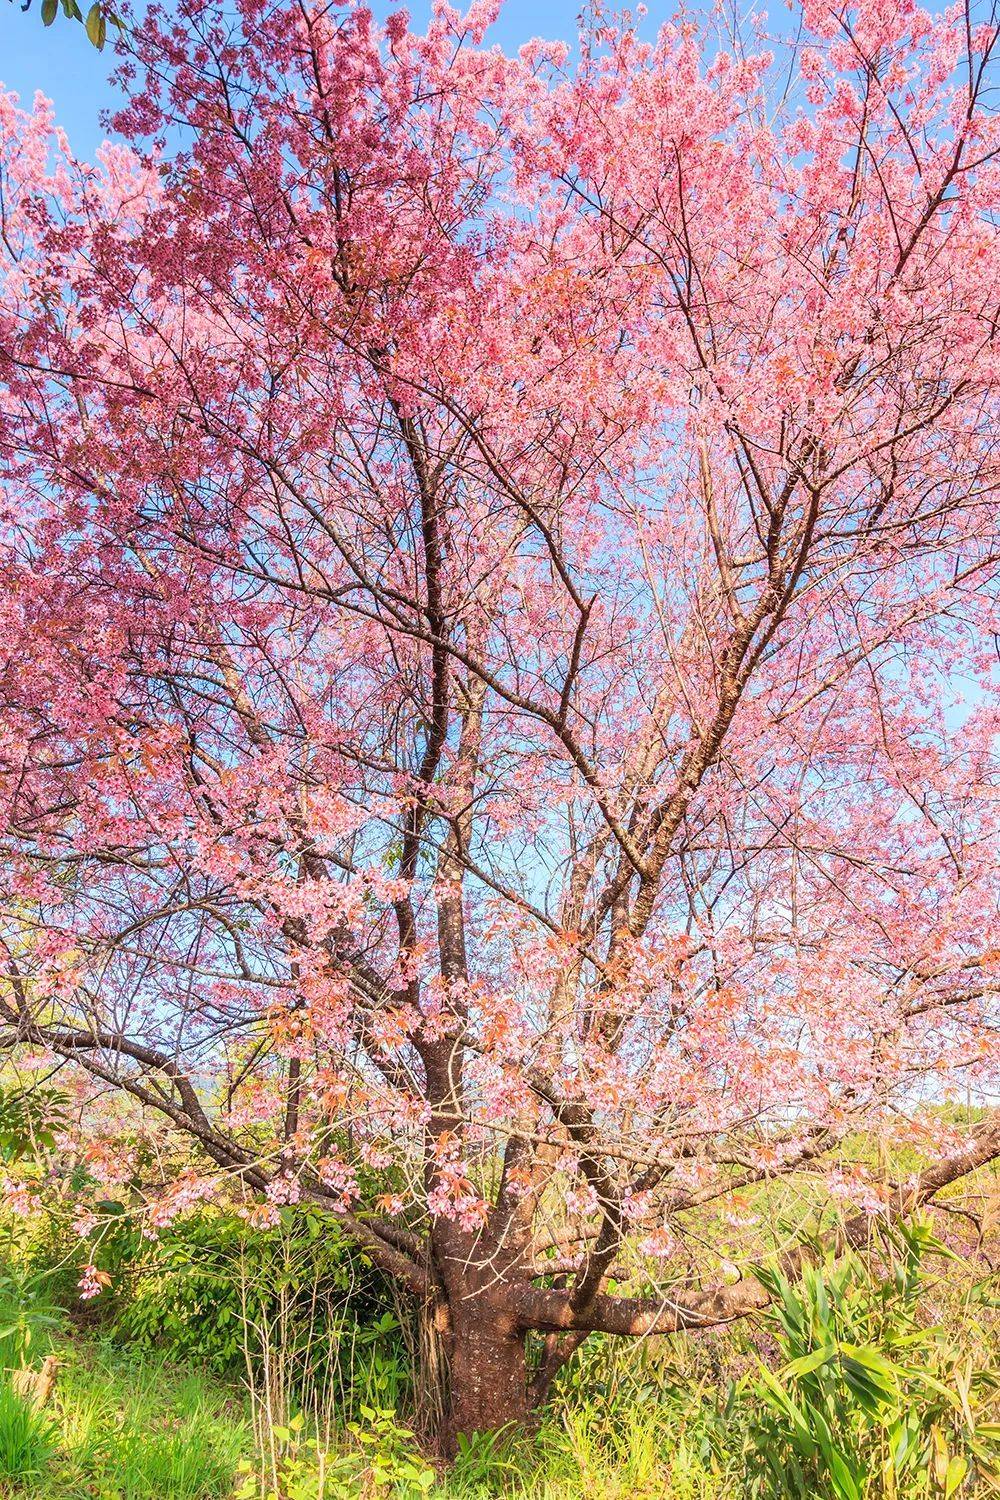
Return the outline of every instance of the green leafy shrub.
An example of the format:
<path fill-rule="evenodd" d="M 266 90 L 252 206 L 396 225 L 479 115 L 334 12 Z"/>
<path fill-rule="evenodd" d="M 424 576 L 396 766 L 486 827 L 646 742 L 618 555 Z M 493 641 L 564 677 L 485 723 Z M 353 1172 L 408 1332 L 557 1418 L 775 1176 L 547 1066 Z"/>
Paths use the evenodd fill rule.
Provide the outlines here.
<path fill-rule="evenodd" d="M 879 1278 L 856 1253 L 807 1268 L 795 1285 L 779 1274 L 758 1273 L 774 1300 L 767 1320 L 784 1364 L 775 1372 L 761 1362 L 757 1379 L 749 1383 L 743 1398 L 760 1404 L 747 1429 L 752 1495 L 803 1500 L 899 1500 L 933 1496 L 949 1500 L 974 1481 L 999 1482 L 997 1405 L 1000 1371 L 978 1368 L 941 1326 L 926 1326 L 920 1312 L 926 1284 L 923 1262 L 928 1251 L 944 1252 L 925 1225 L 915 1224 L 885 1235 L 889 1271 Z"/>
<path fill-rule="evenodd" d="M 400 1500 L 417 1500 L 432 1493 L 436 1483 L 436 1473 L 422 1460 L 413 1432 L 399 1424 L 395 1411 L 360 1406 L 358 1421 L 350 1423 L 347 1430 L 348 1444 L 338 1449 L 325 1448 L 316 1435 L 308 1433 L 305 1415 L 298 1411 L 285 1426 L 272 1427 L 271 1436 L 278 1446 L 271 1465 L 273 1485 L 263 1487 L 264 1500 L 348 1500 L 361 1494 L 393 1495 Z M 255 1465 L 246 1460 L 240 1467 L 245 1477 L 235 1500 L 255 1500 L 262 1494 L 261 1477 Z"/>
<path fill-rule="evenodd" d="M 47 1353 L 54 1337 L 64 1331 L 66 1324 L 65 1314 L 51 1296 L 51 1278 L 44 1272 L 18 1262 L 12 1254 L 0 1264 L 0 1370 L 20 1369 L 39 1353 Z"/>
<path fill-rule="evenodd" d="M 98 1199 L 93 1205 L 100 1218 L 100 1227 L 83 1241 L 66 1214 L 48 1210 L 36 1216 L 29 1226 L 20 1225 L 16 1260 L 26 1270 L 36 1275 L 43 1286 L 45 1300 L 70 1314 L 75 1323 L 92 1327 L 112 1324 L 130 1298 L 132 1286 L 145 1260 L 149 1242 L 144 1240 L 134 1221 L 120 1201 Z M 108 1275 L 111 1283 L 100 1296 L 82 1303 L 78 1286 L 82 1264 L 92 1257 Z M 76 1185 L 80 1192 L 86 1192 L 90 1179 L 82 1172 Z"/>
<path fill-rule="evenodd" d="M 0 1161 L 14 1163 L 24 1158 L 32 1159 L 53 1148 L 59 1130 L 64 1126 L 67 1116 L 68 1096 L 58 1089 L 36 1084 L 27 1089 L 0 1083 Z"/>
<path fill-rule="evenodd" d="M 382 1276 L 333 1226 L 326 1215 L 299 1210 L 283 1211 L 282 1222 L 272 1229 L 253 1228 L 237 1216 L 205 1213 L 181 1221 L 154 1243 L 147 1245 L 116 1323 L 116 1334 L 141 1348 L 168 1348 L 175 1358 L 190 1359 L 225 1376 L 244 1372 L 247 1363 L 260 1364 L 277 1345 L 285 1362 L 298 1366 L 315 1386 L 336 1382 L 345 1417 L 362 1399 L 386 1407 L 405 1400 L 410 1368 L 397 1319 L 385 1309 L 392 1296 Z"/>

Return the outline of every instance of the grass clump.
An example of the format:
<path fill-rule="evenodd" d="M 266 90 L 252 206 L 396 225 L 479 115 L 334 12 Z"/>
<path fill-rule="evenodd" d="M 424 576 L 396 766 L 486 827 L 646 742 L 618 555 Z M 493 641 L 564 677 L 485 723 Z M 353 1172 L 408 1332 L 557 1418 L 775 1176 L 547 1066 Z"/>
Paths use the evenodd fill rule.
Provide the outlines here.
<path fill-rule="evenodd" d="M 60 1344 L 61 1362 L 51 1412 L 52 1443 L 45 1468 L 33 1480 L 29 1493 L 43 1500 L 179 1500 L 230 1500 L 238 1464 L 249 1444 L 249 1425 L 240 1395 L 216 1381 L 150 1356 L 138 1357 L 104 1342 L 77 1338 Z"/>
<path fill-rule="evenodd" d="M 57 1430 L 50 1418 L 16 1390 L 9 1376 L 5 1374 L 0 1380 L 0 1485 L 7 1487 L 33 1485 L 40 1494 L 40 1482 L 56 1450 Z"/>

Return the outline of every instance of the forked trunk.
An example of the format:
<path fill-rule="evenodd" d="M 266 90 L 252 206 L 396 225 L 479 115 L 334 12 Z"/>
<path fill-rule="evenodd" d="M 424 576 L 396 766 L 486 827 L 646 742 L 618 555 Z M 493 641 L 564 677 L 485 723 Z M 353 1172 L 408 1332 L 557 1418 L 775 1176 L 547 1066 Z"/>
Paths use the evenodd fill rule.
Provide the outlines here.
<path fill-rule="evenodd" d="M 479 1432 L 492 1432 L 512 1424 L 523 1426 L 529 1415 L 525 1334 L 498 1317 L 495 1308 L 464 1308 L 453 1320 L 453 1335 L 450 1364 L 450 1396 L 446 1440 L 450 1452 L 455 1453 L 459 1433 L 467 1436 Z"/>

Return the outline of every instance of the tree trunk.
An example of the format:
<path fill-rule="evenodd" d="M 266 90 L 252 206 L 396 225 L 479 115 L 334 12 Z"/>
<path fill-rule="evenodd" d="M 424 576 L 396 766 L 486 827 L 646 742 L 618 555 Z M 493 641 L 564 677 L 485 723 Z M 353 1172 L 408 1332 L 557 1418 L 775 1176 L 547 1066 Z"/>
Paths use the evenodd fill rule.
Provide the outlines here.
<path fill-rule="evenodd" d="M 512 1424 L 523 1426 L 529 1415 L 525 1335 L 488 1305 L 480 1308 L 465 1308 L 453 1318 L 450 1366 L 450 1396 L 446 1440 L 450 1453 L 456 1451 L 458 1435 L 494 1431 Z"/>

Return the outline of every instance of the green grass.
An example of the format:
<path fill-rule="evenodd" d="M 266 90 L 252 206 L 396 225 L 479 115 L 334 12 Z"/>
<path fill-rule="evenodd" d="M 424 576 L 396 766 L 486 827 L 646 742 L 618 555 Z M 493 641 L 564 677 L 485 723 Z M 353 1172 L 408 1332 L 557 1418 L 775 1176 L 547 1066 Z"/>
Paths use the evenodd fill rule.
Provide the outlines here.
<path fill-rule="evenodd" d="M 53 1423 L 46 1413 L 37 1411 L 13 1387 L 8 1379 L 0 1378 L 0 1486 L 9 1486 L 16 1482 L 38 1482 L 44 1476 L 56 1447 L 57 1433 Z"/>
<path fill-rule="evenodd" d="M 11 1256 L 0 1278 L 0 1495 L 37 1500 L 230 1500 L 240 1459 L 252 1449 L 252 1429 L 242 1391 L 149 1351 L 137 1351 L 113 1339 L 74 1330 L 64 1309 L 51 1299 L 51 1274 L 18 1266 Z M 20 1368 L 37 1371 L 49 1353 L 59 1360 L 53 1392 L 42 1413 L 14 1390 L 10 1372 Z"/>
<path fill-rule="evenodd" d="M 239 1459 L 252 1448 L 249 1420 L 240 1394 L 193 1371 L 184 1371 L 154 1357 L 137 1358 L 106 1342 L 62 1337 L 51 1342 L 61 1362 L 51 1404 L 42 1415 L 49 1423 L 49 1439 L 44 1448 L 25 1446 L 23 1462 L 5 1465 L 8 1494 L 28 1493 L 36 1500 L 162 1500 L 229 1500 Z M 0 1463 L 4 1463 L 4 1406 L 0 1398 Z"/>

